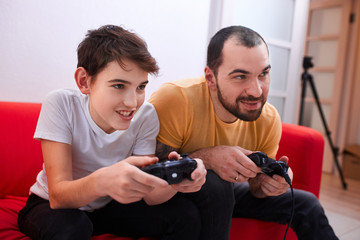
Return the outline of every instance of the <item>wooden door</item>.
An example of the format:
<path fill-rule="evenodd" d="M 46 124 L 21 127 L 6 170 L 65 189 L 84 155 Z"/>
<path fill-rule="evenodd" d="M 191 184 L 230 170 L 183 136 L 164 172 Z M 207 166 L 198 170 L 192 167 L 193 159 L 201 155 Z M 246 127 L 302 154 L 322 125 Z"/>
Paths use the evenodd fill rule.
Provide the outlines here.
<path fill-rule="evenodd" d="M 313 77 L 327 124 L 330 130 L 332 140 L 337 146 L 337 130 L 340 119 L 342 97 L 344 81 L 344 74 L 347 48 L 347 44 L 349 40 L 349 28 L 351 12 L 351 0 L 312 0 L 309 7 L 308 24 L 307 34 L 305 48 L 305 56 L 311 56 L 314 67 L 308 70 Z M 303 125 L 311 127 L 323 132 L 326 140 L 325 149 L 323 170 L 327 172 L 332 172 L 334 168 L 334 160 L 325 131 L 323 121 L 322 121 L 311 90 L 307 86 L 303 115 Z"/>

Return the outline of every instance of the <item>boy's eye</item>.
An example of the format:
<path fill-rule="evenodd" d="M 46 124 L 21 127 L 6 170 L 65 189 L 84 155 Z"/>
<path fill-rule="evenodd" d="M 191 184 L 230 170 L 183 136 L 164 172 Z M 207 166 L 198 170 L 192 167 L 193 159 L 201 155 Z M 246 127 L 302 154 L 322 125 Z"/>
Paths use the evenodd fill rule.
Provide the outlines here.
<path fill-rule="evenodd" d="M 142 85 L 141 85 L 137 88 L 140 90 L 144 90 L 146 87 L 146 85 L 144 84 Z"/>
<path fill-rule="evenodd" d="M 119 89 L 123 89 L 124 87 L 124 85 L 122 84 L 117 84 L 113 85 L 114 88 Z"/>

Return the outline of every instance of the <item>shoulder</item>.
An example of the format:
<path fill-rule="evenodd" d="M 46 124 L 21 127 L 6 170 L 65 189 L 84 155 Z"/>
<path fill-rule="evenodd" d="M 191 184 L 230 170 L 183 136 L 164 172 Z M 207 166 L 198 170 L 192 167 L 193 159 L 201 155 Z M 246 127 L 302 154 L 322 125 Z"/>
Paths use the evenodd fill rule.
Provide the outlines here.
<path fill-rule="evenodd" d="M 59 89 L 51 91 L 47 94 L 44 100 L 45 104 L 47 102 L 55 104 L 55 103 L 60 104 L 65 104 L 71 102 L 77 102 L 77 100 L 83 97 L 81 93 L 79 91 L 71 89 Z"/>
<path fill-rule="evenodd" d="M 136 114 L 136 116 L 133 120 L 135 121 L 133 122 L 145 122 L 151 124 L 158 124 L 159 120 L 158 121 L 158 116 L 154 106 L 150 103 L 148 102 L 144 102 L 144 103 L 140 108 Z"/>
<path fill-rule="evenodd" d="M 279 122 L 281 121 L 280 116 L 277 110 L 274 106 L 267 102 L 266 102 L 262 110 L 262 112 L 259 118 L 262 122 L 269 123 Z"/>
<path fill-rule="evenodd" d="M 203 77 L 196 78 L 191 78 L 164 83 L 158 90 L 153 93 L 149 100 L 149 102 L 153 104 L 157 110 L 160 108 L 177 108 L 181 106 L 181 104 L 188 104 L 189 102 L 193 103 L 193 98 L 198 99 L 203 93 L 208 91 L 207 85 Z"/>
<path fill-rule="evenodd" d="M 173 94 L 181 95 L 191 91 L 196 91 L 194 90 L 206 87 L 206 83 L 202 77 L 197 77 L 199 78 L 191 78 L 173 81 L 171 82 L 167 82 L 161 85 L 161 86 L 158 90 L 154 92 L 150 98 L 149 102 L 151 102 L 155 101 L 160 98 L 169 97 L 173 96 Z"/>
<path fill-rule="evenodd" d="M 86 106 L 87 99 L 87 95 L 83 95 L 80 91 L 72 89 L 57 89 L 48 93 L 43 102 L 41 111 L 44 112 L 55 115 L 60 115 L 69 116 L 75 114 L 75 112 L 79 112 L 83 113 Z"/>
<path fill-rule="evenodd" d="M 144 102 L 143 104 L 138 111 L 139 115 L 145 116 L 149 116 L 152 117 L 157 116 L 157 114 L 155 108 L 152 104 L 148 102 Z"/>

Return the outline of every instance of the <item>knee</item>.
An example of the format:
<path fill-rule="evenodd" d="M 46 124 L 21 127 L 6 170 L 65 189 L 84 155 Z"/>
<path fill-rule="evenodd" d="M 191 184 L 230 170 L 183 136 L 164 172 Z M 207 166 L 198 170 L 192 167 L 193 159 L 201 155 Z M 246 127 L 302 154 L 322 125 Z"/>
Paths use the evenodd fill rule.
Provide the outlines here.
<path fill-rule="evenodd" d="M 324 214 L 324 210 L 320 202 L 317 197 L 313 194 L 309 192 L 303 191 L 299 191 L 297 195 L 295 195 L 296 209 L 297 214 L 299 217 L 302 216 L 302 218 L 313 219 L 318 219 L 318 218 L 323 216 Z"/>
<path fill-rule="evenodd" d="M 295 197 L 295 201 L 299 204 L 296 204 L 303 209 L 308 209 L 306 210 L 313 211 L 314 209 L 321 208 L 322 208 L 320 203 L 317 197 L 313 194 L 309 192 L 305 191 L 299 191 Z"/>
<path fill-rule="evenodd" d="M 234 191 L 233 184 L 220 178 L 216 173 L 210 170 L 208 170 L 207 177 L 206 181 L 203 187 L 206 191 L 211 191 L 212 194 L 216 194 L 222 198 L 222 200 L 225 196 L 227 198 L 234 199 Z"/>
<path fill-rule="evenodd" d="M 75 239 L 90 239 L 92 235 L 93 229 L 93 225 L 91 221 L 88 217 L 87 214 L 79 210 L 67 209 L 61 210 L 56 210 L 55 216 L 56 215 L 55 219 L 62 219 L 65 221 L 53 221 L 46 230 L 50 230 L 43 233 L 46 234 L 54 236 L 58 236 L 54 239 L 68 239 L 66 240 Z M 64 216 L 72 216 L 70 217 L 61 217 Z M 53 232 L 55 228 L 55 233 Z"/>
<path fill-rule="evenodd" d="M 177 219 L 183 224 L 187 225 L 192 228 L 200 228 L 201 222 L 200 212 L 196 205 L 191 201 L 190 201 L 187 199 L 183 199 L 181 206 L 183 207 L 179 208 L 176 214 L 178 216 Z"/>

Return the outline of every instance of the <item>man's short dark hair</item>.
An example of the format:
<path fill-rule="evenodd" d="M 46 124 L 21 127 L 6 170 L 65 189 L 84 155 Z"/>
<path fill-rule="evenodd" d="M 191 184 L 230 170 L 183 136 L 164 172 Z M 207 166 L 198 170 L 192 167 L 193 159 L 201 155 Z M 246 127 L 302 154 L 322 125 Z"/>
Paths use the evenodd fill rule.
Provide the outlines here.
<path fill-rule="evenodd" d="M 94 76 L 107 66 L 107 64 L 113 61 L 117 61 L 124 70 L 126 70 L 123 61 L 125 58 L 133 61 L 143 70 L 149 73 L 157 74 L 159 69 L 157 65 L 156 60 L 152 57 L 147 48 L 147 43 L 138 36 L 136 34 L 126 30 L 119 26 L 111 25 L 106 25 L 94 30 L 89 30 L 84 40 L 79 45 L 77 49 L 78 59 L 77 67 L 83 67 L 90 76 Z"/>
<path fill-rule="evenodd" d="M 218 68 L 222 63 L 222 52 L 225 41 L 229 39 L 230 37 L 234 37 L 239 44 L 249 48 L 260 45 L 263 43 L 267 46 L 263 38 L 256 32 L 249 28 L 242 26 L 230 26 L 220 30 L 212 37 L 208 46 L 207 55 L 207 66 L 214 71 L 215 75 L 218 69 Z"/>

